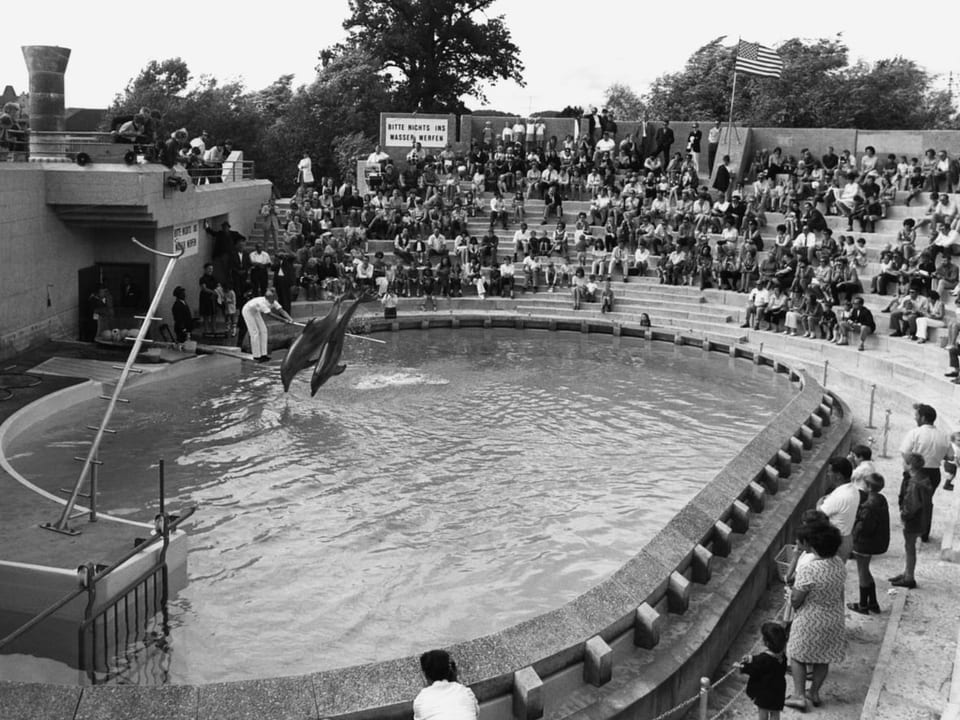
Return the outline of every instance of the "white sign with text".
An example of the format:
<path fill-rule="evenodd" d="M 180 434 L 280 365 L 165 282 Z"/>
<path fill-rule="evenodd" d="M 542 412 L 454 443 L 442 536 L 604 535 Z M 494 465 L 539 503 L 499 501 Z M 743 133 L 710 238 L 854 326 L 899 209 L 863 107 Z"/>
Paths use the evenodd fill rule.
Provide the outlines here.
<path fill-rule="evenodd" d="M 183 257 L 195 255 L 198 253 L 199 227 L 199 221 L 185 224 L 173 226 L 174 251 L 182 248 L 184 250 Z"/>
<path fill-rule="evenodd" d="M 448 142 L 448 122 L 446 118 L 439 119 L 419 118 L 415 117 L 395 118 L 387 117 L 385 121 L 384 146 L 393 147 L 410 147 L 414 141 L 420 142 L 423 148 L 443 148 Z"/>

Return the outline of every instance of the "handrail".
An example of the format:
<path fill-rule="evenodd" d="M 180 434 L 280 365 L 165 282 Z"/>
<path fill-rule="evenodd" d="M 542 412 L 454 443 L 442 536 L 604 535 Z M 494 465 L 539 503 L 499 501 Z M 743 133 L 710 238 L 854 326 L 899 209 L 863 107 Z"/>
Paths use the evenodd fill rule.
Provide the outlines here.
<path fill-rule="evenodd" d="M 82 585 L 75 590 L 71 592 L 45 609 L 8 635 L 0 640 L 0 649 L 18 638 L 63 607 L 74 599 L 87 592 L 87 587 Z M 152 545 L 163 538 L 163 534 L 158 532 L 126 552 L 110 565 L 94 573 L 89 579 L 89 584 L 94 584 L 115 570 L 134 556 L 146 550 Z M 170 532 L 174 531 L 181 523 L 193 515 L 196 510 L 196 506 L 190 506 L 178 517 L 170 521 L 168 526 Z"/>
<path fill-rule="evenodd" d="M 153 320 L 163 292 L 176 264 L 178 259 L 183 255 L 184 249 L 180 248 L 174 255 L 153 249 L 145 246 L 134 238 L 130 238 L 136 245 L 158 255 L 169 258 L 166 268 L 160 280 L 148 310 L 144 317 L 127 359 L 105 412 L 75 485 L 58 521 L 54 525 L 47 524 L 40 526 L 61 533 L 75 534 L 68 526 L 72 511 L 82 487 L 88 476 L 92 467 L 97 460 L 97 453 L 121 393 Z"/>

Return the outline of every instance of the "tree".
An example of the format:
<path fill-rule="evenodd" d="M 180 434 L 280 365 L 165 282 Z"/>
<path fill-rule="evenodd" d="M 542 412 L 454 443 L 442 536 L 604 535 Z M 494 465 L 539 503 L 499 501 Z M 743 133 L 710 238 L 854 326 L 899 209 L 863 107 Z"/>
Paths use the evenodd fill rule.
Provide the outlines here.
<path fill-rule="evenodd" d="M 110 110 L 111 114 L 122 114 L 135 113 L 142 107 L 146 107 L 164 112 L 179 105 L 191 77 L 186 64 L 181 58 L 177 57 L 161 61 L 151 60 L 136 77 L 129 81 L 123 93 L 117 95 Z"/>
<path fill-rule="evenodd" d="M 363 143 L 353 136 L 347 143 L 345 137 L 356 134 L 365 139 L 366 155 L 373 147 L 379 134 L 380 113 L 394 109 L 393 85 L 390 78 L 379 73 L 381 62 L 376 56 L 353 47 L 345 46 L 332 51 L 321 66 L 313 83 L 297 89 L 283 108 L 283 112 L 267 127 L 259 152 L 258 173 L 261 167 L 268 177 L 273 177 L 283 190 L 292 189 L 296 165 L 305 150 L 313 158 L 315 175 L 340 177 L 346 165 L 341 163 L 335 146 L 339 143 L 342 152 L 345 147 L 360 147 Z"/>
<path fill-rule="evenodd" d="M 615 120 L 632 121 L 642 120 L 646 112 L 646 106 L 642 99 L 627 84 L 613 83 L 606 90 L 604 94 L 604 105 Z"/>
<path fill-rule="evenodd" d="M 519 48 L 513 43 L 503 16 L 488 17 L 485 12 L 495 0 L 350 0 L 350 14 L 342 26 L 349 32 L 347 45 L 375 50 L 382 62 L 380 70 L 399 74 L 397 95 L 401 108 L 412 111 L 435 112 L 462 112 L 462 98 L 466 96 L 486 102 L 483 88 L 485 83 L 511 79 L 523 86 L 523 64 L 519 58 Z"/>
<path fill-rule="evenodd" d="M 857 127 L 867 129 L 952 127 L 956 120 L 948 95 L 931 89 L 933 78 L 911 61 L 900 58 L 881 60 L 872 65 L 861 63 L 852 67 L 848 66 L 848 48 L 837 38 L 808 41 L 794 38 L 776 48 L 785 65 L 780 79 L 737 73 L 734 120 L 751 126 L 820 127 Z M 645 98 L 651 118 L 726 118 L 729 113 L 736 49 L 722 45 L 722 36 L 699 48 L 689 59 L 681 72 L 664 75 L 656 79 Z"/>

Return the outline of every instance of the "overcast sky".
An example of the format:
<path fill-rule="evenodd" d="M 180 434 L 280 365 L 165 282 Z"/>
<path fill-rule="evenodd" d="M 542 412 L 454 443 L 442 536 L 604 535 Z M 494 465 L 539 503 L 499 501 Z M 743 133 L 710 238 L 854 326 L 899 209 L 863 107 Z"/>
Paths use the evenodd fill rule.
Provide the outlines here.
<path fill-rule="evenodd" d="M 904 55 L 942 78 L 937 84 L 946 88 L 948 72 L 960 73 L 960 55 L 955 51 L 960 3 L 935 1 L 908 11 L 903 4 L 874 4 L 810 1 L 784 4 L 761 1 L 661 3 L 649 7 L 635 0 L 598 3 L 568 0 L 496 0 L 491 14 L 503 14 L 523 57 L 527 87 L 505 82 L 488 89 L 489 107 L 519 113 L 601 103 L 604 89 L 614 82 L 623 82 L 642 94 L 655 76 L 681 70 L 686 59 L 699 47 L 724 33 L 731 47 L 738 37 L 771 46 L 792 37 L 815 38 L 841 35 L 850 50 L 851 62 Z M 106 6 L 96 10 L 76 0 L 52 0 L 44 3 L 42 20 L 36 6 L 18 4 L 18 22 L 5 27 L 9 40 L 0 45 L 0 87 L 11 83 L 18 92 L 27 90 L 27 76 L 20 45 L 59 45 L 73 49 L 66 79 L 66 103 L 73 107 L 106 107 L 149 60 L 181 56 L 195 77 L 207 73 L 223 80 L 242 78 L 249 89 L 263 88 L 282 74 L 295 73 L 297 84 L 311 81 L 319 50 L 344 38 L 342 23 L 348 12 L 348 0 L 292 1 L 274 6 L 194 0 L 186 6 Z M 668 23 L 656 18 L 660 8 L 676 10 Z M 272 17 L 264 18 L 264 9 L 273 7 Z M 479 103 L 467 99 L 468 107 L 479 108 Z"/>

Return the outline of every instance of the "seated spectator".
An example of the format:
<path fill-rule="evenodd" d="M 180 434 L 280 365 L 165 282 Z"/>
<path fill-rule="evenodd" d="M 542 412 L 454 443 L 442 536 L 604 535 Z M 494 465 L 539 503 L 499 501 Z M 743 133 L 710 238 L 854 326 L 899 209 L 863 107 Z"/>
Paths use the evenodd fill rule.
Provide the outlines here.
<path fill-rule="evenodd" d="M 601 308 L 601 313 L 613 312 L 614 294 L 611 287 L 611 281 L 610 277 L 607 277 L 604 282 L 600 296 Z"/>
<path fill-rule="evenodd" d="M 848 345 L 848 337 L 851 332 L 857 334 L 859 338 L 858 350 L 863 351 L 865 347 L 865 339 L 876 330 L 874 319 L 869 309 L 864 306 L 863 297 L 858 296 L 853 299 L 853 307 L 849 315 L 839 325 L 839 338 L 836 345 Z"/>
<path fill-rule="evenodd" d="M 929 327 L 944 327 L 945 306 L 941 298 L 941 294 L 931 289 L 928 295 L 927 302 L 927 308 L 920 314 L 916 314 L 911 321 L 908 321 L 908 333 L 916 338 L 917 343 L 922 344 L 927 342 Z"/>

